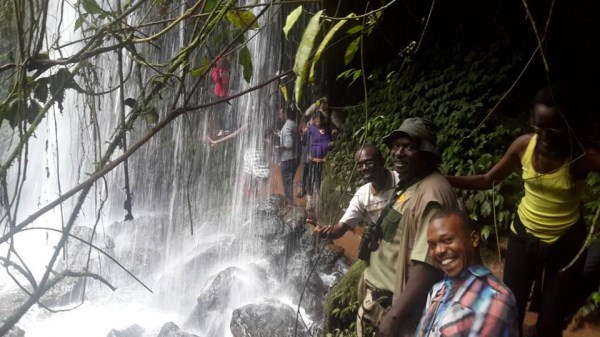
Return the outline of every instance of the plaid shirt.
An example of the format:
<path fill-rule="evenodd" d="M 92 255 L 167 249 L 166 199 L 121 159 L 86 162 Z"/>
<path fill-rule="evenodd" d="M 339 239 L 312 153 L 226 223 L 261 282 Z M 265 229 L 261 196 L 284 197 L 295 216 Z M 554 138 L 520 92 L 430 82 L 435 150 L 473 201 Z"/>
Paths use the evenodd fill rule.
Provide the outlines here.
<path fill-rule="evenodd" d="M 253 178 L 262 179 L 268 179 L 271 173 L 266 158 L 263 148 L 250 148 L 245 151 L 244 156 L 244 173 L 251 175 Z"/>
<path fill-rule="evenodd" d="M 471 266 L 456 279 L 452 279 L 446 276 L 444 280 L 435 284 L 429 293 L 426 307 L 417 331 L 417 337 L 461 336 L 478 337 L 518 337 L 516 304 L 512 292 L 489 271 L 484 265 Z"/>

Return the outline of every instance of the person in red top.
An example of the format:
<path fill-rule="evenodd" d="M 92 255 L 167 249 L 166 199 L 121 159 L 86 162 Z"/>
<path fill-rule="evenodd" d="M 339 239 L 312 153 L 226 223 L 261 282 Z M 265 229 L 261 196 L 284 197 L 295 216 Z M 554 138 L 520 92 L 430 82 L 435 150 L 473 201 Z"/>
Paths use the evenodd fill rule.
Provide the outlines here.
<path fill-rule="evenodd" d="M 214 92 L 217 97 L 228 97 L 229 81 L 229 68 L 226 60 L 225 60 L 220 57 L 216 59 L 215 65 L 211 69 L 211 76 L 213 81 L 215 85 Z"/>

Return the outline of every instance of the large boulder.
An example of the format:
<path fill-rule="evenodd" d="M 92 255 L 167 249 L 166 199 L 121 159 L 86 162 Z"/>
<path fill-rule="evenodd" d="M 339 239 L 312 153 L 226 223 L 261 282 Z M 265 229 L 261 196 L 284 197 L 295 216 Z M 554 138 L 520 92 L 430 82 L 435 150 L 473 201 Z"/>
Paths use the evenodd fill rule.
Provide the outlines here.
<path fill-rule="evenodd" d="M 317 272 L 321 275 L 327 275 L 328 277 L 336 280 L 342 277 L 348 269 L 349 263 L 348 259 L 344 256 L 344 249 L 340 247 L 330 245 L 325 247 L 320 254 L 319 262 L 317 265 Z M 331 286 L 335 282 L 326 282 Z"/>
<path fill-rule="evenodd" d="M 296 310 L 288 305 L 273 299 L 268 299 L 260 303 L 249 304 L 234 310 L 230 326 L 231 332 L 234 337 L 308 337 L 309 334 L 300 316 L 297 317 Z"/>
<path fill-rule="evenodd" d="M 180 329 L 177 325 L 172 322 L 169 322 L 164 324 L 159 333 L 157 337 L 198 337 L 197 335 L 191 334 L 180 330 Z"/>
<path fill-rule="evenodd" d="M 165 215 L 160 216 L 142 216 L 130 221 L 116 222 L 112 224 L 108 227 L 107 232 L 114 240 L 115 250 L 115 254 L 118 261 L 128 261 L 128 269 L 135 275 L 139 276 L 152 274 L 160 266 L 165 254 L 167 247 L 167 242 L 169 235 L 169 218 Z M 117 272 L 120 281 L 125 282 L 133 282 L 129 276 L 124 273 Z"/>
<path fill-rule="evenodd" d="M 145 332 L 145 330 L 140 326 L 136 324 L 130 326 L 123 330 L 118 330 L 114 329 L 110 331 L 107 335 L 107 337 L 143 337 Z"/>
<path fill-rule="evenodd" d="M 286 227 L 282 219 L 278 216 L 274 215 L 255 214 L 249 226 L 248 225 L 248 229 L 252 231 L 254 235 L 260 239 L 265 241 L 269 241 L 276 238 L 285 236 L 286 231 Z"/>
<path fill-rule="evenodd" d="M 280 195 L 270 195 L 269 197 L 262 201 L 257 204 L 254 208 L 253 213 L 269 215 L 275 215 L 279 214 L 284 207 L 286 201 L 284 196 Z"/>
<path fill-rule="evenodd" d="M 306 223 L 306 211 L 304 208 L 295 206 L 287 206 L 283 211 L 281 216 L 284 223 L 288 228 L 290 232 L 296 235 L 301 235 L 304 231 Z"/>
<path fill-rule="evenodd" d="M 302 233 L 305 222 L 306 216 L 304 209 L 296 206 L 285 206 L 285 202 L 283 198 L 279 196 L 271 196 L 266 200 L 258 204 L 251 213 L 251 218 L 247 227 L 254 235 L 261 239 L 269 241 L 277 237 L 289 238 Z"/>
<path fill-rule="evenodd" d="M 249 284 L 254 291 L 266 291 L 268 284 L 267 275 L 265 270 L 255 265 L 249 265 L 247 270 L 236 267 L 229 267 L 219 273 L 202 292 L 197 299 L 197 303 L 192 313 L 184 325 L 186 327 L 200 328 L 206 330 L 210 330 L 211 328 L 208 323 L 210 317 L 223 316 L 234 298 L 232 298 L 233 293 L 238 295 L 243 289 L 247 289 Z"/>

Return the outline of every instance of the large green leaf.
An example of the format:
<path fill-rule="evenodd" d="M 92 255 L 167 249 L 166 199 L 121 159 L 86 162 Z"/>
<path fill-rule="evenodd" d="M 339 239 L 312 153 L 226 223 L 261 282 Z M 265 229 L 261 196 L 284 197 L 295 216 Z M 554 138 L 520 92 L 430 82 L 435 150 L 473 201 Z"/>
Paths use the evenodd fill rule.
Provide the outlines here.
<path fill-rule="evenodd" d="M 296 75 L 295 92 L 295 98 L 297 104 L 299 102 L 302 95 L 302 89 L 308 73 L 310 58 L 311 53 L 313 49 L 315 39 L 320 29 L 320 19 L 324 10 L 321 10 L 314 15 L 310 20 L 304 32 L 298 49 L 296 54 L 295 63 L 293 69 Z"/>
<path fill-rule="evenodd" d="M 316 65 L 321 56 L 322 53 L 329 43 L 335 34 L 348 20 L 356 15 L 353 13 L 351 13 L 342 20 L 341 20 L 332 27 L 321 42 L 315 53 L 314 59 L 313 59 L 310 71 L 309 80 L 310 82 L 314 82 L 315 78 L 315 71 Z"/>
<path fill-rule="evenodd" d="M 99 6 L 94 0 L 81 0 L 80 3 L 83 8 L 85 12 L 93 15 L 98 15 L 99 18 L 114 17 L 114 13 L 113 13 L 106 11 Z"/>
<path fill-rule="evenodd" d="M 254 13 L 249 10 L 231 10 L 226 13 L 226 17 L 228 21 L 234 25 L 235 27 L 243 30 L 248 29 L 258 29 L 259 27 L 257 22 Z"/>
<path fill-rule="evenodd" d="M 207 58 L 205 57 L 202 64 L 198 67 L 194 69 L 191 70 L 191 75 L 195 77 L 198 77 L 206 73 L 211 66 L 211 61 Z"/>
<path fill-rule="evenodd" d="M 217 5 L 220 2 L 217 0 L 206 0 L 206 4 L 204 6 L 204 10 L 205 12 L 209 12 L 213 10 Z"/>
<path fill-rule="evenodd" d="M 85 21 L 87 17 L 87 15 L 88 14 L 84 13 L 78 17 L 75 22 L 74 27 L 74 31 L 78 30 L 82 26 Z"/>
<path fill-rule="evenodd" d="M 363 28 L 363 26 L 361 25 L 356 25 L 352 27 L 347 31 L 347 34 L 351 35 L 356 33 L 362 30 Z"/>
<path fill-rule="evenodd" d="M 252 59 L 249 51 L 247 47 L 246 46 L 240 50 L 239 58 L 239 62 L 240 64 L 243 68 L 243 76 L 245 80 L 245 81 L 249 83 L 251 79 L 253 71 Z"/>
<path fill-rule="evenodd" d="M 344 62 L 346 66 L 351 62 L 354 57 L 355 54 L 358 49 L 359 44 L 362 37 L 358 37 L 351 42 L 347 48 L 345 52 L 344 58 Z"/>
<path fill-rule="evenodd" d="M 292 28 L 297 21 L 303 10 L 302 4 L 293 11 L 288 15 L 286 19 L 286 23 L 283 29 L 284 34 L 287 40 L 289 30 Z"/>

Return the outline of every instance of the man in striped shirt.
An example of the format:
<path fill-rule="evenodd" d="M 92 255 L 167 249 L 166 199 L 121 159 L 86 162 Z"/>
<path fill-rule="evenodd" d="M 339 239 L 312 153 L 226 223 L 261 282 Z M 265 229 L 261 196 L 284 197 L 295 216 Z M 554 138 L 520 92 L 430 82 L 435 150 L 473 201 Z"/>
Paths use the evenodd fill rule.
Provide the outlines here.
<path fill-rule="evenodd" d="M 466 213 L 456 210 L 439 211 L 433 216 L 428 226 L 427 237 L 430 255 L 435 262 L 445 273 L 444 280 L 435 284 L 429 293 L 426 307 L 417 331 L 417 337 L 426 336 L 432 337 L 445 336 L 518 337 L 516 304 L 512 292 L 482 264 L 479 251 L 480 235 L 474 224 Z"/>

